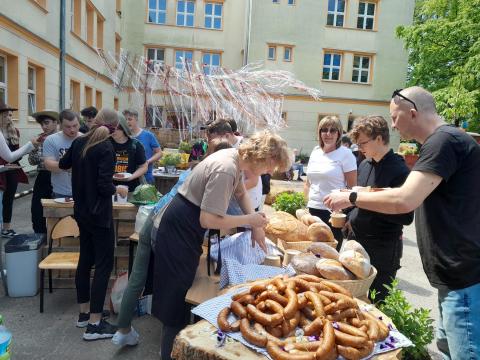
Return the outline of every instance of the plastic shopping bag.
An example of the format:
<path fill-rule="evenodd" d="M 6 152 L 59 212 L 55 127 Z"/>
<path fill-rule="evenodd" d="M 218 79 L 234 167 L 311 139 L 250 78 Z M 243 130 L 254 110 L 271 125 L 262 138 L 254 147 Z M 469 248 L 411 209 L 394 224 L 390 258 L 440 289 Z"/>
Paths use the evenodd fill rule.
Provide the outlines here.
<path fill-rule="evenodd" d="M 113 311 L 113 312 L 118 314 L 120 310 L 123 295 L 128 283 L 128 273 L 126 272 L 121 274 L 120 274 L 115 281 L 111 292 L 111 300 Z"/>

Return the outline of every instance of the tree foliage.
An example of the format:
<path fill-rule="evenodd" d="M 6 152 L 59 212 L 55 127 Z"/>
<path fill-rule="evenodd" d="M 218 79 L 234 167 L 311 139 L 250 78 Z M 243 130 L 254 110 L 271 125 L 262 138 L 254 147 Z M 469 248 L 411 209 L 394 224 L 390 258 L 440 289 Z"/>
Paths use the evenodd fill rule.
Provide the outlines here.
<path fill-rule="evenodd" d="M 458 122 L 468 118 L 470 130 L 476 131 L 480 130 L 480 122 L 478 118 L 480 114 L 480 0 L 417 0 L 413 25 L 409 26 L 399 26 L 396 31 L 398 37 L 404 40 L 409 56 L 408 84 L 421 86 L 432 92 L 436 100 L 439 112 L 448 122 Z"/>

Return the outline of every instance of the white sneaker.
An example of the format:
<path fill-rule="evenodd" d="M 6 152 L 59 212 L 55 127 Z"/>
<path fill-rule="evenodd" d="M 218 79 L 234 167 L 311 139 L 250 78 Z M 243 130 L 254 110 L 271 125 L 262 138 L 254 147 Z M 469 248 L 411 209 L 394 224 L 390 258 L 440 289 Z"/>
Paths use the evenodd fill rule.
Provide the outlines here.
<path fill-rule="evenodd" d="M 122 334 L 120 331 L 116 331 L 112 339 L 112 343 L 119 346 L 123 347 L 124 346 L 134 346 L 138 344 L 139 340 L 139 335 L 132 326 L 130 332 L 126 334 Z"/>

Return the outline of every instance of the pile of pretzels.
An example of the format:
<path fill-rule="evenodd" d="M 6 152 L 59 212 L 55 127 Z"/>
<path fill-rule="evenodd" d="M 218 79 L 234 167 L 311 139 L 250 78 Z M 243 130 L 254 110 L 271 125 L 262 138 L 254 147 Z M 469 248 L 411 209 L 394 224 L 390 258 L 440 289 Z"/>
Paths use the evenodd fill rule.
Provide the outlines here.
<path fill-rule="evenodd" d="M 375 342 L 382 341 L 388 337 L 389 329 L 385 323 L 367 311 L 362 311 L 349 291 L 339 285 L 312 275 L 304 275 L 292 277 L 280 276 L 255 283 L 250 289 L 233 296 L 230 306 L 221 310 L 217 319 L 219 329 L 226 333 L 240 331 L 244 339 L 255 346 L 265 348 L 273 360 L 334 360 L 340 355 L 349 360 L 361 359 L 370 355 L 373 351 Z M 228 319 L 231 312 L 235 315 L 236 320 L 230 323 Z"/>

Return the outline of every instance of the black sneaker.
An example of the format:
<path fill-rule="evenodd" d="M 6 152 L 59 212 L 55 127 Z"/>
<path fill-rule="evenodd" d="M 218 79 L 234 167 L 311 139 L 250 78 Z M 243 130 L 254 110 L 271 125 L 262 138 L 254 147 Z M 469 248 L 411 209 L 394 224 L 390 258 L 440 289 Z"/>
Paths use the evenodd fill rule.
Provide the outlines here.
<path fill-rule="evenodd" d="M 5 238 L 12 238 L 16 235 L 18 234 L 13 230 L 11 229 L 8 230 L 2 230 L 1 232 L 1 236 Z"/>
<path fill-rule="evenodd" d="M 80 328 L 84 328 L 87 327 L 90 315 L 90 313 L 79 313 L 79 316 L 76 325 L 76 327 Z M 109 318 L 110 316 L 110 311 L 108 310 L 103 310 L 102 313 L 102 319 L 105 320 Z"/>
<path fill-rule="evenodd" d="M 86 341 L 92 341 L 96 340 L 112 338 L 117 330 L 117 328 L 104 320 L 100 320 L 100 324 L 96 325 L 88 323 L 85 333 L 83 335 L 83 339 Z"/>

